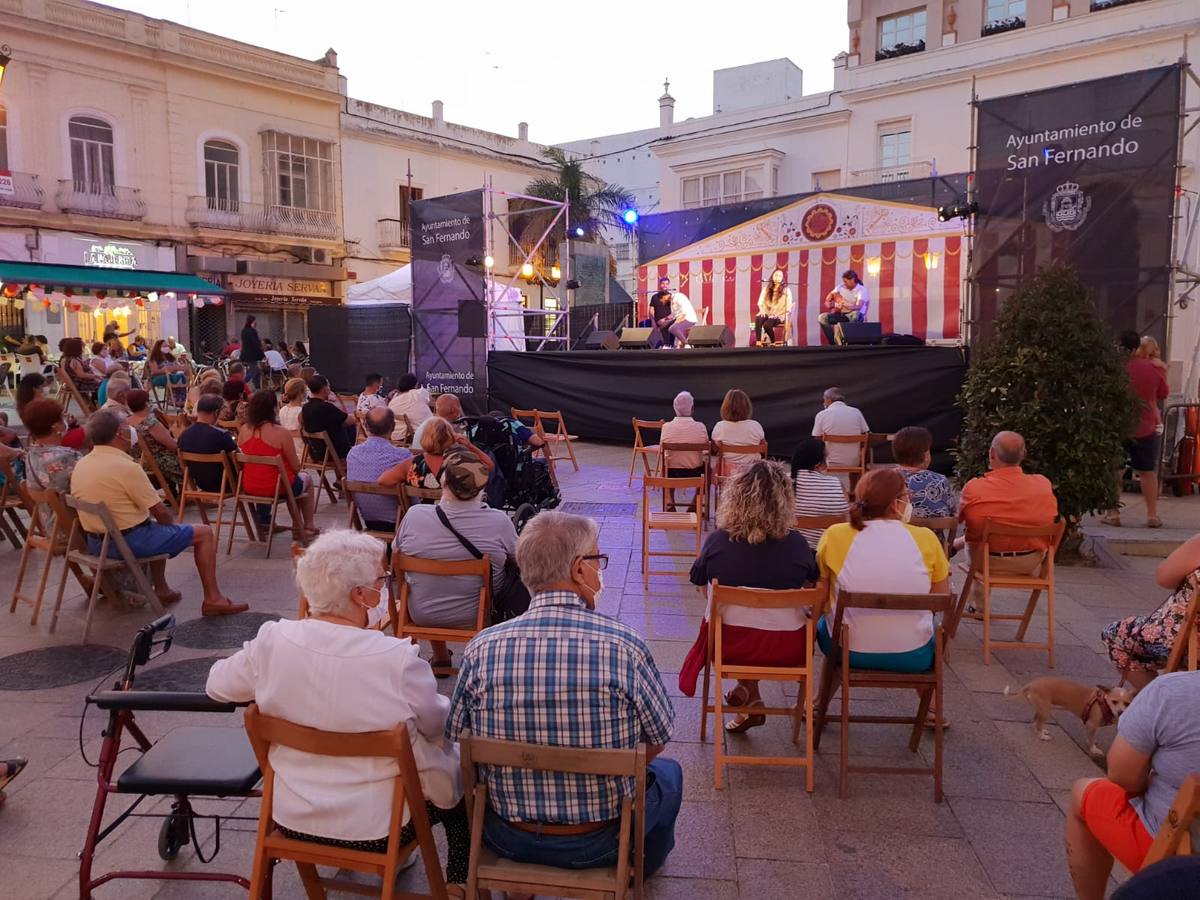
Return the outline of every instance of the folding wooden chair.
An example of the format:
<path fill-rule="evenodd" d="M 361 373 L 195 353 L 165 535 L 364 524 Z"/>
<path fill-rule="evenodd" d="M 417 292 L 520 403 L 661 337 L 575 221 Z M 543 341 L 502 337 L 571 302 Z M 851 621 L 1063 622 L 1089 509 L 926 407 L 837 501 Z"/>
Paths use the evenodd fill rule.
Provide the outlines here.
<path fill-rule="evenodd" d="M 72 401 L 76 404 L 85 418 L 95 411 L 95 404 L 79 388 L 71 377 L 65 364 L 58 366 L 57 375 L 62 387 L 66 392 L 66 399 L 62 404 L 64 415 L 68 412 Z"/>
<path fill-rule="evenodd" d="M 39 490 L 29 487 L 26 482 L 20 482 L 17 488 L 31 515 L 11 600 L 10 614 L 15 613 L 19 603 L 29 604 L 33 610 L 30 625 L 37 625 L 53 560 L 66 556 L 68 530 L 71 517 L 66 508 L 60 493 L 51 489 Z M 38 551 L 44 552 L 45 557 L 35 594 L 22 593 L 31 558 Z M 84 590 L 89 593 L 92 586 L 77 564 L 67 563 Z"/>
<path fill-rule="evenodd" d="M 401 414 L 398 421 L 403 423 L 404 427 L 404 438 L 399 440 L 393 439 L 392 443 L 396 446 L 408 448 L 412 446 L 415 428 L 407 414 Z"/>
<path fill-rule="evenodd" d="M 707 519 L 709 511 L 708 490 L 712 468 L 712 446 L 709 442 L 697 443 L 663 442 L 660 446 L 658 476 L 669 477 L 668 473 L 671 467 L 671 454 L 682 452 L 694 452 L 700 455 L 700 467 L 704 484 L 703 490 L 697 493 L 695 503 L 703 518 Z M 670 507 L 673 511 L 679 504 L 673 500 L 668 501 L 668 492 L 664 492 L 662 498 L 662 508 L 665 512 Z"/>
<path fill-rule="evenodd" d="M 471 850 L 466 896 L 474 899 L 481 890 L 601 900 L 621 900 L 630 895 L 636 900 L 643 896 L 645 811 L 646 753 L 644 745 L 628 750 L 564 748 L 481 738 L 465 733 L 459 737 L 465 799 L 471 820 Z M 634 796 L 622 798 L 616 866 L 602 868 L 566 869 L 517 862 L 498 856 L 483 843 L 483 829 L 488 800 L 486 783 L 480 783 L 476 766 L 503 766 L 530 771 L 581 774 L 634 779 Z"/>
<path fill-rule="evenodd" d="M 234 500 L 235 515 L 231 519 L 227 544 L 227 555 L 231 553 L 240 513 L 242 522 L 251 543 L 265 543 L 267 548 L 266 557 L 270 558 L 274 537 L 277 531 L 276 520 L 279 505 L 282 501 L 286 506 L 292 521 L 292 531 L 298 541 L 304 544 L 303 519 L 296 498 L 292 495 L 291 486 L 281 457 L 251 456 L 236 452 L 235 457 L 237 476 Z M 261 496 L 250 494 L 243 490 L 244 469 L 247 464 L 259 464 L 275 468 L 277 475 L 272 495 Z M 266 505 L 270 507 L 270 525 L 261 526 L 257 524 L 255 505 Z"/>
<path fill-rule="evenodd" d="M 853 465 L 840 465 L 826 464 L 826 470 L 828 474 L 836 475 L 847 474 L 849 481 L 849 492 L 853 493 L 859 479 L 866 472 L 869 440 L 869 434 L 865 433 L 858 435 L 835 435 L 829 434 L 821 436 L 821 440 L 827 445 L 858 445 L 858 463 Z"/>
<path fill-rule="evenodd" d="M 183 475 L 176 521 L 182 522 L 189 504 L 195 504 L 205 525 L 211 525 L 208 518 L 208 506 L 214 506 L 216 510 L 215 535 L 216 546 L 219 546 L 221 530 L 224 523 L 225 501 L 233 500 L 238 479 L 236 467 L 232 458 L 228 453 L 187 453 L 179 450 L 178 454 Z M 192 467 L 200 465 L 220 466 L 221 476 L 219 490 L 215 492 L 202 490 L 196 483 Z M 238 507 L 235 501 L 229 525 L 232 529 L 232 518 L 238 514 Z M 245 524 L 248 530 L 251 526 L 248 518 Z M 245 517 L 247 511 L 243 508 L 240 513 Z"/>
<path fill-rule="evenodd" d="M 651 570 L 650 565 L 651 556 L 695 558 L 701 549 L 703 516 L 699 510 L 703 508 L 701 498 L 705 485 L 704 477 L 684 478 L 651 477 L 643 478 L 642 505 L 642 570 L 644 587 L 648 585 L 649 576 L 653 574 L 687 575 L 687 571 L 671 570 Z M 650 505 L 650 491 L 655 490 L 667 491 L 672 489 L 681 490 L 693 489 L 697 491 L 698 510 L 690 511 L 654 511 Z M 695 546 L 686 550 L 672 550 L 652 551 L 650 547 L 650 536 L 655 530 L 667 532 L 689 532 L 694 535 Z"/>
<path fill-rule="evenodd" d="M 270 870 L 276 861 L 291 860 L 296 864 L 308 898 L 325 898 L 327 889 L 380 897 L 384 900 L 424 897 L 447 900 L 447 893 L 408 731 L 403 723 L 387 731 L 355 733 L 326 732 L 262 714 L 255 703 L 246 708 L 244 725 L 264 778 L 249 897 L 254 900 L 270 897 Z M 269 759 L 272 746 L 287 747 L 313 756 L 387 758 L 396 760 L 399 772 L 392 780 L 392 808 L 386 852 L 380 853 L 356 850 L 285 837 L 272 818 L 276 774 Z M 401 865 L 415 850 L 421 853 L 430 893 L 397 892 L 395 883 Z M 369 888 L 343 879 L 321 877 L 317 865 L 361 872 L 382 877 L 380 888 Z M 405 809 L 409 812 L 417 840 L 402 846 L 400 839 Z"/>
<path fill-rule="evenodd" d="M 547 465 L 550 476 L 556 486 L 558 482 L 555 461 L 560 458 L 554 454 L 552 445 L 542 429 L 539 411 L 535 409 L 522 409 L 511 407 L 511 417 L 518 422 L 531 428 L 539 438 L 543 439 L 542 453 Z"/>
<path fill-rule="evenodd" d="M 943 623 L 934 622 L 934 663 L 929 671 L 913 673 L 901 673 L 878 670 L 852 668 L 850 662 L 851 628 L 843 619 L 845 609 L 889 611 L 928 612 L 935 617 L 940 614 L 944 618 L 953 611 L 953 597 L 950 593 L 915 595 L 841 592 L 838 596 L 830 634 L 832 646 L 822 668 L 822 680 L 815 713 L 815 745 L 818 749 L 833 694 L 841 688 L 839 796 L 844 800 L 848 795 L 848 779 L 851 772 L 878 774 L 932 775 L 934 779 L 934 800 L 941 803 L 944 717 L 943 694 L 943 658 L 946 638 Z M 928 767 L 851 766 L 849 762 L 849 731 L 851 722 L 907 725 L 911 727 L 909 751 L 917 752 L 931 706 L 934 710 L 934 766 Z M 901 690 L 915 690 L 920 698 L 915 716 L 849 715 L 850 687 Z"/>
<path fill-rule="evenodd" d="M 894 433 L 883 433 L 869 432 L 868 437 L 867 468 L 873 468 L 879 465 L 895 465 L 891 447 L 891 443 L 895 437 Z M 877 461 L 875 457 L 876 448 L 886 447 L 888 460 L 884 462 Z"/>
<path fill-rule="evenodd" d="M 548 411 L 535 409 L 536 429 L 539 435 L 545 442 L 547 459 L 562 460 L 569 459 L 573 466 L 574 471 L 579 472 L 579 465 L 572 446 L 573 442 L 578 441 L 578 436 L 569 433 L 566 426 L 561 411 Z M 566 455 L 554 452 L 556 448 L 566 448 Z M 546 428 L 547 424 L 553 427 L 551 431 Z"/>
<path fill-rule="evenodd" d="M 167 506 L 175 509 L 177 521 L 181 513 L 180 499 L 171 483 L 163 473 L 154 456 L 143 443 L 138 443 L 138 447 L 141 463 L 151 480 L 162 493 Z"/>
<path fill-rule="evenodd" d="M 727 754 L 725 745 L 724 713 L 790 716 L 793 721 L 792 741 L 798 743 L 801 721 L 812 724 L 815 689 L 814 642 L 815 615 L 824 609 L 827 592 L 825 588 L 786 590 L 769 590 L 722 586 L 715 580 L 711 583 L 707 654 L 703 676 L 703 697 L 700 741 L 705 742 L 709 714 L 713 713 L 714 751 L 714 784 L 717 789 L 724 789 L 724 766 L 731 764 L 787 766 L 804 768 L 806 789 L 810 794 L 814 788 L 814 763 L 813 728 L 807 727 L 804 755 L 800 757 L 770 757 Z M 809 620 L 805 628 L 803 664 L 789 666 L 761 666 L 726 662 L 723 655 L 722 629 L 725 609 L 728 605 L 757 609 L 806 609 Z M 797 683 L 799 690 L 794 707 L 725 706 L 723 686 L 724 679 L 736 679 Z M 715 702 L 710 704 L 710 667 L 716 678 L 713 683 Z"/>
<path fill-rule="evenodd" d="M 15 407 L 16 401 L 16 397 L 13 388 L 10 384 L 10 380 L 13 376 L 13 367 L 10 361 L 0 361 L 0 396 L 6 394 Z"/>
<path fill-rule="evenodd" d="M 82 643 L 87 644 L 94 611 L 101 589 L 104 574 L 117 570 L 126 570 L 133 577 L 136 593 L 144 599 L 157 616 L 162 614 L 163 607 L 147 575 L 147 568 L 152 563 L 169 559 L 165 554 L 137 558 L 133 554 L 105 504 L 85 501 L 67 494 L 62 497 L 71 520 L 67 543 L 66 561 L 93 572 L 92 590 L 89 595 L 82 639 Z M 105 527 L 98 555 L 87 551 L 85 532 L 78 517 L 79 512 L 100 519 Z M 50 630 L 54 632 L 61 609 L 69 565 L 64 565 L 59 583 Z M 118 557 L 109 557 L 109 550 L 116 546 Z"/>
<path fill-rule="evenodd" d="M 712 458 L 711 482 L 713 486 L 713 509 L 719 507 L 721 488 L 738 473 L 745 463 L 740 466 L 726 458 L 731 454 L 756 455 L 763 459 L 767 458 L 768 444 L 765 440 L 756 445 L 738 445 L 715 441 L 716 451 Z"/>
<path fill-rule="evenodd" d="M 1194 576 L 1189 575 L 1188 580 L 1192 586 L 1192 594 L 1171 651 L 1163 670 L 1164 674 L 1181 671 L 1196 671 L 1200 653 L 1200 584 Z"/>
<path fill-rule="evenodd" d="M 401 488 L 400 494 L 402 507 L 401 518 L 412 506 L 427 503 L 437 503 L 441 498 L 442 492 L 440 488 L 428 488 L 405 484 Z"/>
<path fill-rule="evenodd" d="M 641 420 L 634 417 L 632 422 L 634 437 L 627 487 L 631 487 L 635 466 L 640 458 L 646 478 L 657 472 L 657 458 L 660 448 L 658 444 L 646 444 L 642 434 L 643 430 L 660 432 L 665 423 L 665 420 Z"/>
<path fill-rule="evenodd" d="M 0 473 L 3 477 L 3 483 L 0 487 L 0 534 L 10 542 L 16 550 L 21 550 L 26 534 L 26 527 L 19 513 L 26 508 L 19 491 L 19 483 L 9 460 L 4 458 L 0 463 Z"/>
<path fill-rule="evenodd" d="M 319 504 L 321 488 L 325 490 L 329 497 L 331 503 L 336 503 L 338 498 L 335 491 L 339 491 L 345 478 L 344 463 L 338 456 L 328 433 L 323 431 L 314 433 L 301 430 L 300 435 L 303 439 L 304 447 L 300 462 L 302 469 L 307 469 L 316 473 L 317 483 L 317 500 Z M 319 460 L 314 458 L 313 444 L 325 447 Z M 331 469 L 333 473 L 334 482 L 332 486 L 328 479 L 328 474 Z"/>
<path fill-rule="evenodd" d="M 365 532 L 390 544 L 394 538 L 405 511 L 400 487 L 384 487 L 375 482 L 345 480 L 343 484 L 349 509 L 348 527 L 354 530 Z M 393 529 L 389 532 L 376 531 L 368 528 L 359 508 L 356 495 L 361 494 L 386 497 L 396 500 L 397 507 Z"/>
<path fill-rule="evenodd" d="M 913 517 L 908 524 L 918 527 L 924 527 L 934 532 L 942 544 L 947 560 L 951 556 L 959 522 L 956 517 L 951 516 L 947 517 Z"/>
<path fill-rule="evenodd" d="M 1198 847 L 1194 833 L 1197 818 L 1200 814 L 1200 774 L 1193 773 L 1187 776 L 1177 793 L 1171 808 L 1161 825 L 1143 862 L 1143 869 L 1172 856 L 1195 853 Z"/>
<path fill-rule="evenodd" d="M 972 586 L 977 579 L 982 585 L 983 603 L 982 609 L 984 662 L 990 665 L 992 648 L 1045 649 L 1048 654 L 1048 668 L 1054 668 L 1054 636 L 1055 556 L 1065 529 L 1065 522 L 1061 521 L 1045 526 L 1025 527 L 999 525 L 987 517 L 980 543 L 971 549 L 971 563 L 952 620 L 947 628 L 950 638 L 954 637 L 969 600 Z M 994 536 L 1048 542 L 1048 549 L 1042 553 L 1041 560 L 1034 572 L 1028 575 L 1004 574 L 992 571 L 993 551 L 989 547 Z M 998 614 L 991 611 L 991 592 L 996 589 L 1029 590 L 1029 601 L 1021 614 Z M 1047 638 L 1045 642 L 1031 643 L 1024 639 L 1042 591 L 1047 595 Z M 991 635 L 992 621 L 1015 621 L 1020 623 L 1013 640 L 994 640 Z"/>
<path fill-rule="evenodd" d="M 420 639 L 453 643 L 466 643 L 490 623 L 492 611 L 490 559 L 486 553 L 481 559 L 455 560 L 434 560 L 392 552 L 391 572 L 398 591 L 394 594 L 389 592 L 389 619 L 395 623 L 394 633 L 397 638 L 410 637 L 415 641 Z M 480 578 L 479 599 L 475 624 L 468 628 L 447 628 L 418 625 L 411 620 L 409 613 L 410 587 L 406 577 L 407 573 L 437 576 L 474 576 Z M 458 670 L 452 667 L 438 667 L 434 670 L 453 674 Z"/>

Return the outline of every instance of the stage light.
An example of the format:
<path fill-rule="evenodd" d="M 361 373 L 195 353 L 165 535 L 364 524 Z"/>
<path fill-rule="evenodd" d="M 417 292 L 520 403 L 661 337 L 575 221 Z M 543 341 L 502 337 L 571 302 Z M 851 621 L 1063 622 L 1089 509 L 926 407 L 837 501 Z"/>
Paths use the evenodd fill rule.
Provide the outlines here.
<path fill-rule="evenodd" d="M 951 206 L 943 206 L 938 208 L 937 213 L 937 217 L 939 221 L 945 222 L 955 218 L 963 219 L 967 219 L 977 213 L 979 209 L 978 203 L 974 201 L 968 204 L 963 204 Z"/>
<path fill-rule="evenodd" d="M 534 276 L 534 268 L 532 264 L 528 262 L 522 264 L 520 271 L 520 276 L 527 281 L 532 279 Z"/>
<path fill-rule="evenodd" d="M 935 251 L 929 251 L 924 254 L 924 260 L 927 270 L 936 270 L 939 266 L 940 258 L 940 254 Z"/>
<path fill-rule="evenodd" d="M 866 270 L 869 275 L 878 275 L 881 269 L 881 261 L 879 257 L 872 257 L 867 259 L 866 266 Z"/>
<path fill-rule="evenodd" d="M 552 280 L 557 281 L 561 279 L 562 275 L 560 266 L 557 264 L 553 264 L 551 268 L 551 276 Z"/>
<path fill-rule="evenodd" d="M 624 222 L 629 225 L 635 225 L 639 219 L 639 215 L 636 209 L 631 208 L 624 210 L 623 217 Z"/>
<path fill-rule="evenodd" d="M 937 217 L 940 222 L 945 222 L 950 220 L 953 216 L 951 207 L 942 206 L 937 208 Z"/>
<path fill-rule="evenodd" d="M 478 268 L 481 264 L 481 259 L 477 256 L 471 256 L 466 259 L 464 264 L 468 267 L 474 268 Z"/>
<path fill-rule="evenodd" d="M 574 230 L 575 236 L 580 238 L 584 237 L 586 233 L 584 228 L 581 226 L 576 226 Z"/>
<path fill-rule="evenodd" d="M 491 254 L 484 257 L 484 264 L 485 268 L 490 269 L 494 268 L 494 258 Z"/>
<path fill-rule="evenodd" d="M 565 284 L 565 288 L 568 290 L 576 290 L 581 287 L 581 283 L 576 279 L 570 279 Z"/>

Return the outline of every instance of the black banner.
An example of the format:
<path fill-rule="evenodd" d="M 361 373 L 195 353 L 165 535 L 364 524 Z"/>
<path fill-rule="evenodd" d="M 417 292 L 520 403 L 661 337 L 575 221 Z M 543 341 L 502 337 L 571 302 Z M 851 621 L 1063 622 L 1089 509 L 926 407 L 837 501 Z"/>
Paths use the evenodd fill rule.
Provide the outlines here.
<path fill-rule="evenodd" d="M 485 245 L 482 190 L 473 191 L 413 202 L 411 209 L 411 243 L 412 253 L 415 375 L 433 393 L 450 393 L 458 395 L 467 414 L 486 412 L 486 310 L 482 263 Z"/>
<path fill-rule="evenodd" d="M 977 336 L 986 337 L 999 306 L 1026 278 L 1053 261 L 1071 264 L 1091 290 L 1100 315 L 1117 332 L 1130 329 L 1165 340 L 1180 111 L 1181 67 L 1170 66 L 978 102 L 977 107 L 976 199 L 979 205 L 974 246 L 975 294 L 973 315 Z"/>

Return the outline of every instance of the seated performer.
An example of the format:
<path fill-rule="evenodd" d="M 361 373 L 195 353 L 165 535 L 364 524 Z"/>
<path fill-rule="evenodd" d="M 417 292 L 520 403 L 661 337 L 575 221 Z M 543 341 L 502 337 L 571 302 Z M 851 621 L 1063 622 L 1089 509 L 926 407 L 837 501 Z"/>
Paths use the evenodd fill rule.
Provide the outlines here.
<path fill-rule="evenodd" d="M 839 343 L 835 336 L 834 325 L 848 322 L 858 322 L 864 320 L 869 299 L 865 286 L 855 271 L 851 269 L 844 272 L 842 276 L 842 284 L 828 293 L 825 299 L 829 311 L 819 315 L 818 320 L 825 337 L 829 344 Z"/>
<path fill-rule="evenodd" d="M 672 294 L 670 290 L 670 279 L 665 276 L 658 279 L 658 291 L 649 298 L 650 314 L 649 318 L 639 321 L 639 327 L 653 327 L 659 329 L 663 346 L 673 346 L 675 338 L 670 329 L 675 320 L 672 314 Z"/>
<path fill-rule="evenodd" d="M 688 335 L 692 327 L 698 324 L 698 317 L 694 307 L 687 295 L 679 291 L 674 291 L 670 295 L 672 322 L 669 327 L 669 332 L 675 339 L 677 347 L 683 348 L 687 345 Z"/>
<path fill-rule="evenodd" d="M 768 281 L 764 283 L 758 300 L 757 315 L 754 326 L 754 338 L 757 345 L 774 343 L 774 328 L 780 325 L 790 324 L 792 309 L 792 294 L 789 287 L 785 284 L 785 272 L 780 268 L 776 268 Z M 766 340 L 762 337 L 765 330 Z"/>

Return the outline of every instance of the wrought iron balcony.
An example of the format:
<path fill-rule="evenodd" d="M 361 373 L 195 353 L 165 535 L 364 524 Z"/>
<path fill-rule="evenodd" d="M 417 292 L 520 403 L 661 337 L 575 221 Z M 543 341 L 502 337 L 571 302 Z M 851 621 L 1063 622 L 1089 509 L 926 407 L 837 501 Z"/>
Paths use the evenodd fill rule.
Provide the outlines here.
<path fill-rule="evenodd" d="M 379 250 L 384 251 L 407 249 L 411 246 L 410 225 L 408 221 L 391 218 L 382 218 L 377 220 L 377 242 Z"/>
<path fill-rule="evenodd" d="M 44 203 L 45 194 L 38 181 L 38 175 L 20 172 L 10 172 L 7 177 L 11 180 L 12 189 L 11 194 L 0 186 L 0 207 L 11 207 L 31 209 L 41 209 Z M 0 184 L 6 180 L 3 176 L 0 176 Z"/>
<path fill-rule="evenodd" d="M 189 200 L 186 213 L 188 224 L 198 227 L 317 238 L 336 239 L 340 233 L 335 212 L 245 202 L 216 197 L 192 196 Z"/>
<path fill-rule="evenodd" d="M 145 214 L 145 205 L 141 198 L 139 189 L 127 187 L 67 179 L 60 180 L 56 201 L 60 212 L 107 218 L 130 220 L 141 220 Z"/>
<path fill-rule="evenodd" d="M 915 160 L 907 164 L 850 171 L 852 185 L 862 185 L 892 182 L 929 177 L 932 173 L 932 162 L 925 160 Z"/>

